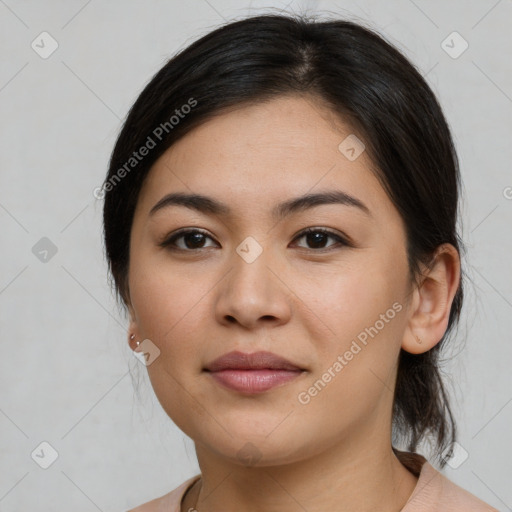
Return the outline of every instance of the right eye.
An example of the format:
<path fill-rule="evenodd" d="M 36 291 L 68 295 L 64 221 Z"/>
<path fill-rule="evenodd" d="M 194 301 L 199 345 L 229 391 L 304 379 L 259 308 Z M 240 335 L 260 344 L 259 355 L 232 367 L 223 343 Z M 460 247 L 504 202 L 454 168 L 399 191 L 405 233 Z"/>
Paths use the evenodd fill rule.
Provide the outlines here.
<path fill-rule="evenodd" d="M 158 245 L 173 250 L 181 250 L 191 252 L 195 251 L 195 250 L 204 248 L 204 243 L 207 238 L 213 240 L 207 233 L 197 229 L 183 229 L 168 237 Z M 175 242 L 181 239 L 184 241 L 184 246 L 181 246 Z"/>

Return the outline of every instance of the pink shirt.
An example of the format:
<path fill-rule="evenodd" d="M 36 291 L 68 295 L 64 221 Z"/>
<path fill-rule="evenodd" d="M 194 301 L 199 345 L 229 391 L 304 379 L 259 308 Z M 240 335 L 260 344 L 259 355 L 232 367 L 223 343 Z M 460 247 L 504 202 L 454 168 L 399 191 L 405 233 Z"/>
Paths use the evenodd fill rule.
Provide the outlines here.
<path fill-rule="evenodd" d="M 417 484 L 406 505 L 402 508 L 401 512 L 500 512 L 464 489 L 452 482 L 437 470 L 420 454 L 402 452 L 400 459 L 415 475 L 419 477 Z M 180 512 L 180 504 L 185 493 L 201 475 L 197 475 L 187 480 L 168 494 L 133 509 L 127 512 Z"/>

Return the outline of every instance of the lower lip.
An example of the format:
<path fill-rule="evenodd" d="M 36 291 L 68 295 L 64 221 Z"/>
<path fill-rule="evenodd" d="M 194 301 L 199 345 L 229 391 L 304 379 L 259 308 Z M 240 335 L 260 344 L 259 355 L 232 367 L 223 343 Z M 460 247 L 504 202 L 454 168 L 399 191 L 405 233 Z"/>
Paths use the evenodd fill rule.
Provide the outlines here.
<path fill-rule="evenodd" d="M 211 376 L 218 382 L 229 389 L 245 393 L 260 393 L 282 385 L 296 378 L 303 373 L 301 370 L 294 371 L 286 370 L 281 370 L 264 369 L 260 370 L 223 370 L 214 372 L 210 372 Z"/>

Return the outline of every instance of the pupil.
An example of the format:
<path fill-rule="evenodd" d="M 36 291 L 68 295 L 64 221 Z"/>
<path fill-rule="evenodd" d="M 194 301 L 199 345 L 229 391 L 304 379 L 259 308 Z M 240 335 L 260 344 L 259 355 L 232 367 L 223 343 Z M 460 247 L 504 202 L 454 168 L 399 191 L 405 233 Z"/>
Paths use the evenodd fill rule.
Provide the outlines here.
<path fill-rule="evenodd" d="M 196 245 L 200 246 L 201 244 L 202 238 L 205 236 L 201 233 L 190 233 L 185 236 L 186 241 L 192 239 L 192 244 L 187 244 L 189 243 L 186 244 L 188 248 L 191 248 L 191 247 L 188 246 L 190 245 L 194 246 L 192 248 L 196 248 Z"/>
<path fill-rule="evenodd" d="M 310 237 L 308 239 L 308 244 L 311 240 L 312 241 L 311 245 L 316 246 L 314 245 L 320 243 L 318 244 L 322 245 L 322 238 L 324 238 L 327 236 L 323 233 L 318 232 L 314 233 L 310 233 L 306 236 Z"/>

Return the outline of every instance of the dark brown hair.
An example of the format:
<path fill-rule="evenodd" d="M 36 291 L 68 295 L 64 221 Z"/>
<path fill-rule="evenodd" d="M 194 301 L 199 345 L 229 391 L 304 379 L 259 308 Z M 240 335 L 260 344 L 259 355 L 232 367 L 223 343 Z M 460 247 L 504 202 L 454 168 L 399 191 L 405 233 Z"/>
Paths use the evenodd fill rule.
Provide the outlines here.
<path fill-rule="evenodd" d="M 355 22 L 335 19 L 320 21 L 297 15 L 260 15 L 225 24 L 204 36 L 171 58 L 153 77 L 132 106 L 112 152 L 109 169 L 104 184 L 104 237 L 106 254 L 118 301 L 124 305 L 129 304 L 128 272 L 130 234 L 135 207 L 142 184 L 155 160 L 179 139 L 199 125 L 223 111 L 289 94 L 308 95 L 319 100 L 351 127 L 365 143 L 376 175 L 403 219 L 406 228 L 407 250 L 411 281 L 419 282 L 421 264 L 428 266 L 437 247 L 447 241 L 460 251 L 464 249 L 457 231 L 460 178 L 457 158 L 449 128 L 434 94 L 418 71 L 399 50 L 374 31 Z M 454 325 L 458 322 L 463 300 L 463 274 L 452 305 L 447 330 L 441 342 L 425 353 L 416 355 L 400 350 L 393 408 L 393 443 L 403 443 L 412 452 L 429 436 L 434 438 L 436 455 L 441 468 L 446 462 L 443 453 L 452 448 L 456 437 L 456 428 L 440 373 L 440 352 Z M 141 157 L 141 147 L 149 148 Z"/>

